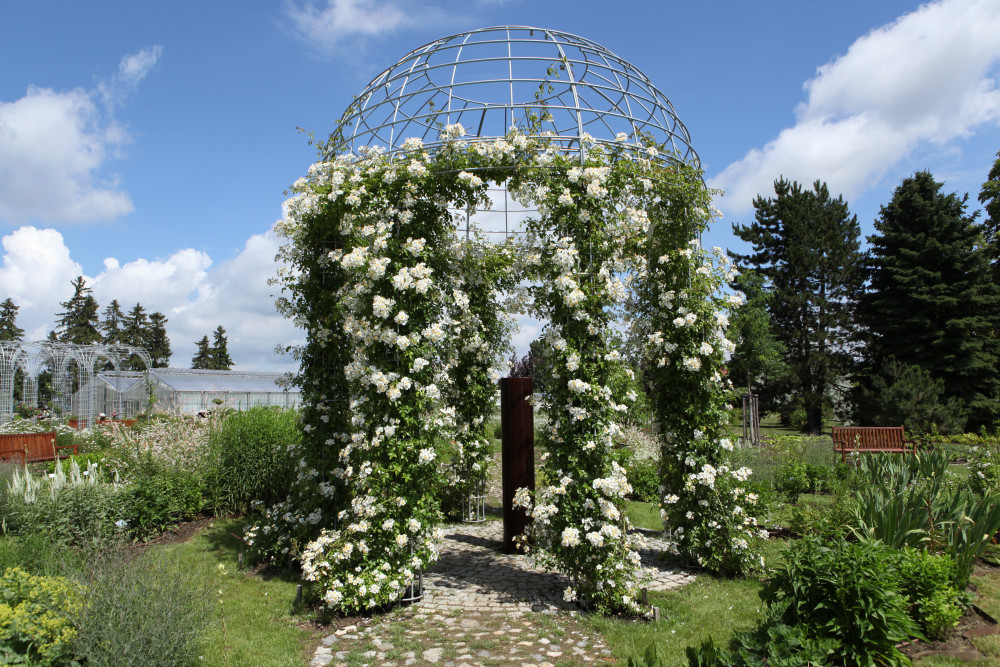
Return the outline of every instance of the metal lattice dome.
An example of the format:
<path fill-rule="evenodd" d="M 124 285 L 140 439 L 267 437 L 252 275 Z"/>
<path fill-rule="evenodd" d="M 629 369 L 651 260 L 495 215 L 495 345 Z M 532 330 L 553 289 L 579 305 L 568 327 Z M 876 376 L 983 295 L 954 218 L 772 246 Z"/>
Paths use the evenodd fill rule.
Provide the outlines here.
<path fill-rule="evenodd" d="M 602 142 L 614 141 L 617 134 L 625 133 L 633 143 L 645 136 L 667 148 L 663 159 L 680 159 L 698 166 L 698 157 L 691 146 L 688 131 L 677 117 L 669 101 L 638 68 L 593 41 L 560 31 L 520 26 L 502 26 L 475 30 L 441 38 L 416 49 L 373 79 L 346 111 L 337 130 L 337 148 L 357 155 L 362 147 L 380 147 L 391 153 L 402 149 L 402 142 L 411 137 L 421 138 L 428 147 L 436 145 L 443 125 L 461 123 L 471 140 L 503 137 L 511 127 L 532 128 L 532 114 L 548 119 L 534 128 L 550 134 L 565 151 L 580 151 L 580 139 L 585 133 Z"/>

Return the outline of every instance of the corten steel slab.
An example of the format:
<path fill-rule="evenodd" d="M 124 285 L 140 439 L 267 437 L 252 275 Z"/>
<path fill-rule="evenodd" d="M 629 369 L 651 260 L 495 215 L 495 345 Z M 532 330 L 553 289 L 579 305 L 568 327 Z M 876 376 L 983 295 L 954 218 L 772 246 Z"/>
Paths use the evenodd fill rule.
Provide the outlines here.
<path fill-rule="evenodd" d="M 523 534 L 530 520 L 523 509 L 513 507 L 513 501 L 516 490 L 522 486 L 534 491 L 534 441 L 533 408 L 530 402 L 533 385 L 533 378 L 504 378 L 500 380 L 501 396 L 502 458 L 502 483 L 504 527 L 504 553 L 515 553 L 517 549 L 514 540 L 516 536 Z"/>

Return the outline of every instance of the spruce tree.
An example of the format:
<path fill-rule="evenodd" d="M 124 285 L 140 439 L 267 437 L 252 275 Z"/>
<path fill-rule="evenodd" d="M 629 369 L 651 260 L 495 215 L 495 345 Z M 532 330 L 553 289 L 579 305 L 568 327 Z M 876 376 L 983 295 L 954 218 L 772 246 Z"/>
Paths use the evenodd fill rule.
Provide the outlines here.
<path fill-rule="evenodd" d="M 761 274 L 771 295 L 767 306 L 777 338 L 785 347 L 792 396 L 805 407 L 807 431 L 817 434 L 822 427 L 824 399 L 841 389 L 838 385 L 850 368 L 855 338 L 851 325 L 855 300 L 861 285 L 860 227 L 842 197 L 832 198 L 825 183 L 816 180 L 812 190 L 805 190 L 797 183 L 781 178 L 774 182 L 775 197 L 754 199 L 755 221 L 748 225 L 733 224 L 734 234 L 754 247 L 749 255 L 731 254 L 744 267 Z"/>
<path fill-rule="evenodd" d="M 149 325 L 147 338 L 148 350 L 154 368 L 169 366 L 169 360 L 172 353 L 169 339 L 166 332 L 165 325 L 168 321 L 166 317 L 160 312 L 154 312 L 149 317 Z"/>
<path fill-rule="evenodd" d="M 957 398 L 968 415 L 967 428 L 993 427 L 1000 414 L 1000 382 L 996 375 L 1000 344 L 995 336 L 1000 319 L 1000 293 L 990 274 L 988 257 L 983 246 L 982 229 L 965 209 L 968 196 L 941 193 L 942 185 L 926 170 L 904 180 L 896 189 L 890 202 L 881 208 L 866 260 L 869 285 L 862 299 L 861 320 L 870 335 L 865 354 L 868 368 L 876 370 L 892 358 L 905 365 L 916 366 L 929 372 L 932 379 L 944 381 L 943 400 Z"/>
<path fill-rule="evenodd" d="M 18 341 L 23 340 L 24 330 L 18 327 L 16 323 L 17 315 L 19 308 L 9 296 L 0 305 L 0 340 L 5 341 Z"/>
<path fill-rule="evenodd" d="M 115 299 L 104 309 L 104 318 L 100 326 L 105 342 L 111 344 L 119 344 L 123 342 L 123 325 L 125 318 L 124 314 L 117 299 Z"/>
<path fill-rule="evenodd" d="M 125 318 L 124 325 L 121 335 L 121 342 L 126 345 L 143 349 L 149 352 L 149 321 L 147 315 L 140 303 L 136 303 Z M 144 370 L 145 364 L 139 355 L 131 355 L 125 365 L 127 369 L 135 371 Z"/>
<path fill-rule="evenodd" d="M 988 180 L 983 183 L 978 199 L 984 205 L 986 217 L 983 223 L 983 233 L 986 241 L 987 251 L 992 267 L 994 282 L 1000 283 L 1000 151 L 988 175 Z"/>
<path fill-rule="evenodd" d="M 233 362 L 228 353 L 228 342 L 225 334 L 225 330 L 220 324 L 213 333 L 213 344 L 211 350 L 210 365 L 209 367 L 215 370 L 228 370 L 232 367 Z"/>
<path fill-rule="evenodd" d="M 212 352 L 210 348 L 210 343 L 207 335 L 196 343 L 197 349 L 195 356 L 192 359 L 192 369 L 210 369 L 212 360 Z"/>
<path fill-rule="evenodd" d="M 98 317 L 99 305 L 92 295 L 82 276 L 78 276 L 72 283 L 74 289 L 74 293 L 70 300 L 59 304 L 66 310 L 59 314 L 59 319 L 57 323 L 57 339 L 62 342 L 67 342 L 82 345 L 103 342 L 103 337 L 100 331 L 100 325 Z"/>

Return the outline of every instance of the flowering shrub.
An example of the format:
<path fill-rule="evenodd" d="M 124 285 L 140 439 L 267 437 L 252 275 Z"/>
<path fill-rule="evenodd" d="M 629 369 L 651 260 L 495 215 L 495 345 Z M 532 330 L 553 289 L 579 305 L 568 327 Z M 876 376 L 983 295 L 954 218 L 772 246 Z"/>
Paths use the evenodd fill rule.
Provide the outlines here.
<path fill-rule="evenodd" d="M 390 603 L 436 555 L 434 533 L 441 514 L 433 493 L 444 481 L 437 443 L 455 443 L 459 480 L 469 488 L 484 476 L 489 444 L 484 420 L 493 407 L 509 324 L 500 314 L 499 293 L 505 291 L 547 325 L 544 336 L 554 370 L 546 392 L 550 453 L 540 477 L 552 482 L 534 494 L 521 489 L 515 501 L 535 519 L 525 544 L 540 562 L 568 574 L 574 582 L 565 597 L 582 597 L 600 611 L 639 611 L 636 596 L 641 575 L 637 545 L 624 509 L 631 487 L 612 450 L 635 395 L 622 376 L 635 377 L 622 358 L 623 341 L 613 324 L 623 316 L 635 276 L 649 294 L 682 275 L 706 284 L 686 242 L 692 233 L 695 205 L 708 198 L 699 175 L 693 168 L 656 162 L 657 148 L 625 143 L 601 144 L 584 135 L 582 154 L 567 155 L 542 136 L 529 136 L 516 130 L 495 141 L 465 143 L 458 125 L 444 127 L 445 145 L 431 154 L 415 138 L 405 143 L 406 154 L 387 157 L 376 151 L 318 162 L 295 184 L 278 231 L 288 239 L 279 276 L 287 294 L 278 306 L 308 332 L 302 364 L 304 434 L 295 485 L 287 500 L 266 510 L 264 520 L 248 530 L 246 540 L 266 555 L 293 554 L 301 559 L 306 578 L 321 583 L 328 608 L 348 612 Z M 724 397 L 707 364 L 719 365 L 724 347 L 711 331 L 700 348 L 688 349 L 689 331 L 708 332 L 704 319 L 715 304 L 704 290 L 692 289 L 678 297 L 683 325 L 670 330 L 664 340 L 688 354 L 669 374 L 704 379 L 692 408 L 709 412 L 692 418 L 716 436 Z M 496 246 L 457 239 L 452 211 L 488 206 L 488 183 L 506 186 L 512 198 L 538 211 L 527 220 L 525 241 Z M 661 245 L 662 264 L 650 267 L 649 248 Z M 710 510 L 734 512 L 731 500 L 719 500 Z M 739 498 L 740 507 L 752 514 L 752 502 Z M 732 552 L 742 554 L 746 549 L 733 538 Z M 725 521 L 748 526 L 743 516 Z M 721 478 L 747 473 L 723 471 Z"/>
<path fill-rule="evenodd" d="M 989 493 L 1000 494 L 1000 442 L 995 439 L 985 439 L 982 444 L 971 447 L 968 454 L 969 470 L 969 476 L 968 480 L 970 489 L 978 495 L 982 496 Z"/>
<path fill-rule="evenodd" d="M 749 467 L 733 470 L 724 464 L 725 453 L 734 449 L 728 433 L 731 385 L 722 372 L 725 354 L 735 347 L 724 335 L 731 309 L 742 303 L 742 295 L 723 295 L 721 287 L 735 276 L 721 248 L 705 251 L 696 239 L 684 243 L 655 225 L 643 248 L 645 264 L 639 278 L 633 309 L 633 335 L 644 345 L 653 391 L 652 401 L 663 439 L 661 461 L 663 483 L 661 513 L 679 554 L 707 568 L 725 575 L 745 574 L 763 566 L 759 543 L 768 535 L 759 528 L 760 499 L 744 485 L 751 474 Z M 663 199 L 661 215 L 685 221 L 692 236 L 697 236 L 709 222 L 707 193 L 693 190 L 691 200 Z"/>

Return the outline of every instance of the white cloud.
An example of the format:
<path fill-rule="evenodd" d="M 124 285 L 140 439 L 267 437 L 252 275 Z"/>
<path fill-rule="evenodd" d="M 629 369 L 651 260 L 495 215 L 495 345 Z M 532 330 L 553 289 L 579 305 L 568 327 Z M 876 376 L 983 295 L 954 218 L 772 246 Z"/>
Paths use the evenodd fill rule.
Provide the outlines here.
<path fill-rule="evenodd" d="M 761 148 L 753 150 L 712 179 L 711 186 L 726 189 L 725 206 L 732 212 L 747 211 L 756 194 L 769 195 L 774 180 L 780 175 L 806 183 L 822 178 L 834 192 L 844 194 L 849 198 L 874 186 L 884 174 L 916 149 L 926 146 L 943 146 L 956 139 L 970 136 L 985 124 L 1000 123 L 1000 96 L 996 70 L 1000 57 L 1000 4 L 992 0 L 943 0 L 923 7 L 856 40 L 845 54 L 818 68 L 816 76 L 804 84 L 808 99 L 796 108 L 797 123 Z"/>
<path fill-rule="evenodd" d="M 59 231 L 25 226 L 2 238 L 4 253 L 0 270 L 0 282 L 5 288 L 0 298 L 11 297 L 20 308 L 17 324 L 26 331 L 25 340 L 41 340 L 54 326 L 60 303 L 72 296 L 71 280 L 82 274 L 103 310 L 115 298 L 126 312 L 139 301 L 147 312 L 161 311 L 169 318 L 166 326 L 173 350 L 171 366 L 188 367 L 198 339 L 211 333 L 220 324 L 226 329 L 230 353 L 239 369 L 292 370 L 293 360 L 274 356 L 274 347 L 301 342 L 304 336 L 274 310 L 274 290 L 266 281 L 275 271 L 274 257 L 280 244 L 272 232 L 252 236 L 236 256 L 215 266 L 207 254 L 191 249 L 181 249 L 165 259 L 138 259 L 124 263 L 115 258 L 106 258 L 100 273 L 90 278 L 72 258 Z"/>
<path fill-rule="evenodd" d="M 2 239 L 4 254 L 0 272 L 0 285 L 4 285 L 2 298 L 12 298 L 20 308 L 18 315 L 18 326 L 25 330 L 25 340 L 43 339 L 52 328 L 55 316 L 61 309 L 59 304 L 71 296 L 70 282 L 83 272 L 81 266 L 70 258 L 70 251 L 64 244 L 62 235 L 54 229 L 38 229 L 28 226 L 19 228 Z"/>
<path fill-rule="evenodd" d="M 390 32 L 411 23 L 412 8 L 410 15 L 393 2 L 381 2 L 377 0 L 327 0 L 323 6 L 317 6 L 313 0 L 308 0 L 302 7 L 293 2 L 286 3 L 286 14 L 291 20 L 296 32 L 310 43 L 324 49 L 329 49 L 339 44 L 346 38 L 357 35 L 375 36 Z"/>
<path fill-rule="evenodd" d="M 428 26 L 441 27 L 461 22 L 466 18 L 465 7 L 452 3 L 447 7 L 410 0 L 395 2 L 390 0 L 304 0 L 285 0 L 285 13 L 296 35 L 321 51 L 328 53 L 342 49 L 347 41 L 356 46 L 361 38 L 373 38 L 393 33 L 401 29 Z"/>
<path fill-rule="evenodd" d="M 111 114 L 111 109 L 140 82 L 162 53 L 159 46 L 122 58 L 117 75 L 108 83 L 103 83 L 93 90 L 76 89 L 59 92 L 44 87 L 30 86 L 25 96 L 11 102 L 0 101 L 0 206 L 0 221 L 15 223 L 38 221 L 49 223 L 102 221 L 114 219 L 132 212 L 133 205 L 127 192 L 122 189 L 115 176 L 104 173 L 105 166 L 131 139 Z M 98 97 L 105 102 L 105 111 L 101 111 L 95 102 Z"/>

